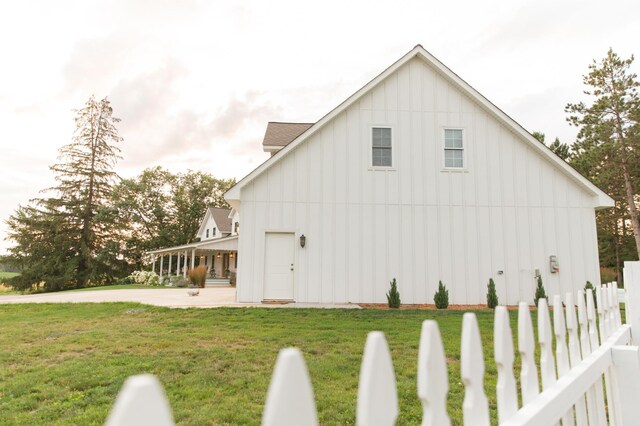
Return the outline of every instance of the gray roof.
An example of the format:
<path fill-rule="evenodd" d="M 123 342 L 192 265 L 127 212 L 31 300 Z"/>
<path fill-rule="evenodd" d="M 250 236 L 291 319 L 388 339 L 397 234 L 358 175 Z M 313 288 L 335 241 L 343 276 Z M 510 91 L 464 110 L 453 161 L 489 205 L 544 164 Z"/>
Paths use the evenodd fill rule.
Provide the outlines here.
<path fill-rule="evenodd" d="M 231 209 L 224 208 L 218 207 L 208 207 L 209 211 L 217 224 L 218 228 L 221 233 L 231 233 L 232 227 L 232 220 L 229 216 Z"/>
<path fill-rule="evenodd" d="M 278 146 L 282 147 L 287 145 L 312 126 L 315 123 L 293 123 L 269 122 L 265 134 L 263 141 L 263 146 Z"/>

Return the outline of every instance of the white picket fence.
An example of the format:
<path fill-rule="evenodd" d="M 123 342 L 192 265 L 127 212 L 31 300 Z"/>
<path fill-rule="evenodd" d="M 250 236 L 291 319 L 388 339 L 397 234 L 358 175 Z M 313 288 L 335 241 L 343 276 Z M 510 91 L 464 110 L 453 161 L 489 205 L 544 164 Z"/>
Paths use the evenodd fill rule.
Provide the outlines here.
<path fill-rule="evenodd" d="M 540 357 L 537 365 L 535 355 L 536 343 L 528 303 L 521 303 L 518 308 L 517 350 L 520 355 L 520 393 L 523 405 L 519 406 L 518 393 L 514 372 L 514 347 L 508 312 L 505 307 L 496 307 L 494 327 L 494 355 L 498 376 L 496 394 L 498 421 L 500 425 L 631 425 L 640 423 L 640 351 L 638 347 L 640 332 L 632 337 L 632 330 L 640 329 L 640 262 L 625 262 L 627 324 L 622 324 L 615 282 L 596 289 L 597 311 L 591 290 L 565 294 L 564 300 L 557 295 L 552 298 L 553 324 L 546 299 L 540 299 L 537 318 Z M 277 359 L 267 396 L 262 419 L 262 425 L 275 426 L 317 425 L 318 421 L 312 384 L 301 352 L 295 348 L 281 350 Z M 361 369 L 356 409 L 356 424 L 361 425 L 394 425 L 399 413 L 395 376 L 391 356 L 383 333 L 373 331 L 367 336 Z M 449 386 L 446 360 L 437 321 L 427 320 L 422 325 L 418 358 L 417 392 L 423 408 L 423 425 L 450 425 L 446 404 Z M 106 422 L 108 426 L 142 425 L 173 425 L 173 420 L 170 407 L 161 384 L 154 376 L 142 375 L 127 379 Z M 465 390 L 462 412 L 464 425 L 490 425 L 489 406 L 483 383 L 485 369 L 480 335 L 475 313 L 464 313 L 461 343 L 461 375 Z M 540 372 L 542 392 L 538 379 L 538 367 Z"/>

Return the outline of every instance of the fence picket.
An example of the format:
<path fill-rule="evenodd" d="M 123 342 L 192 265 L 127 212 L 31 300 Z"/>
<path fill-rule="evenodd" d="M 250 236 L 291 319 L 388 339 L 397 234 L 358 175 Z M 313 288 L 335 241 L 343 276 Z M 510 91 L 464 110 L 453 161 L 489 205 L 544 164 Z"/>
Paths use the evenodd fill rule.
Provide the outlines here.
<path fill-rule="evenodd" d="M 619 328 L 622 324 L 622 322 L 620 310 L 620 302 L 618 298 L 618 290 L 619 290 L 617 282 L 613 282 L 613 295 L 614 307 L 615 311 L 614 312 L 616 320 L 616 328 Z"/>
<path fill-rule="evenodd" d="M 538 300 L 538 314 L 537 318 L 538 324 L 538 340 L 540 347 L 540 367 L 543 390 L 552 386 L 557 381 L 552 346 L 552 336 L 549 311 L 546 297 Z"/>
<path fill-rule="evenodd" d="M 518 401 L 516 383 L 513 373 L 514 349 L 511 329 L 508 311 L 506 307 L 502 306 L 495 307 L 494 336 L 494 356 L 497 368 L 498 377 L 496 389 L 498 416 L 498 422 L 503 423 L 516 413 L 518 409 Z"/>
<path fill-rule="evenodd" d="M 104 426 L 165 426 L 174 425 L 171 410 L 162 385 L 156 377 L 151 375 L 138 375 L 128 377 L 119 393 Z"/>
<path fill-rule="evenodd" d="M 264 412 L 261 424 L 265 426 L 314 425 L 318 424 L 315 402 L 311 382 L 302 353 L 296 348 L 288 348 L 280 351 L 275 364 L 274 370 L 267 394 Z"/>
<path fill-rule="evenodd" d="M 383 332 L 369 332 L 366 342 L 361 368 L 357 401 L 356 422 L 358 426 L 390 426 L 395 424 L 398 413 L 398 402 L 395 376 L 390 353 Z"/>
<path fill-rule="evenodd" d="M 572 293 L 568 292 L 565 297 L 566 313 L 566 325 L 569 343 L 569 362 L 571 368 L 576 367 L 582 360 L 580 349 L 578 333 L 578 326 L 575 307 Z M 577 426 L 584 426 L 588 425 L 587 413 L 585 396 L 581 395 L 575 405 L 575 417 Z"/>
<path fill-rule="evenodd" d="M 600 345 L 596 323 L 596 315 L 595 313 L 593 291 L 590 289 L 586 289 L 586 312 L 588 329 L 589 341 L 591 349 L 590 353 L 596 350 Z M 597 417 L 597 423 L 593 424 L 606 424 L 606 407 L 605 403 L 602 383 L 602 379 L 600 377 L 595 383 L 593 387 L 595 398 L 595 409 Z"/>
<path fill-rule="evenodd" d="M 446 403 L 449 387 L 446 358 L 437 322 L 433 320 L 425 320 L 422 325 L 418 358 L 418 373 L 417 384 L 418 396 L 423 406 L 423 416 L 422 425 L 441 425 L 446 426 L 450 425 L 450 419 L 446 410 Z"/>
<path fill-rule="evenodd" d="M 518 310 L 518 349 L 521 359 L 521 372 L 520 377 L 523 406 L 534 400 L 539 395 L 539 386 L 536 363 L 535 362 L 535 343 L 533 329 L 529 307 L 526 302 L 520 302 Z"/>
<path fill-rule="evenodd" d="M 640 375 L 638 346 L 620 346 L 633 344 L 633 325 L 622 325 L 616 281 L 593 289 L 565 295 L 566 310 L 559 295 L 553 297 L 553 323 L 547 299 L 540 299 L 537 314 L 537 339 L 540 346 L 539 367 L 535 358 L 535 339 L 529 306 L 523 301 L 518 306 L 518 350 L 521 360 L 520 382 L 523 406 L 518 409 L 518 391 L 513 371 L 514 345 L 508 309 L 502 306 L 494 310 L 494 357 L 497 369 L 496 399 L 499 425 L 516 426 L 559 423 L 561 418 L 563 426 L 574 424 L 580 426 L 634 424 L 640 409 L 636 402 L 640 388 L 637 379 Z M 312 385 L 302 353 L 294 347 L 279 352 L 268 391 L 261 424 L 267 426 L 318 425 L 318 419 Z M 356 424 L 362 426 L 390 426 L 396 423 L 399 411 L 395 373 L 388 345 L 383 332 L 371 332 L 367 337 L 361 366 L 356 411 Z M 451 420 L 447 412 L 449 386 L 446 357 L 438 324 L 431 319 L 422 323 L 418 360 L 417 392 L 423 408 L 422 426 L 439 425 L 450 426 Z M 128 378 L 119 393 L 106 421 L 106 426 L 174 425 L 172 413 L 162 386 L 154 376 L 142 375 Z M 484 391 L 485 368 L 482 342 L 476 316 L 472 313 L 464 313 L 462 327 L 460 366 L 465 392 L 462 408 L 463 424 L 490 425 L 488 398 Z M 631 290 L 640 278 L 640 262 L 625 263 L 625 276 Z M 627 312 L 634 321 L 632 300 L 625 299 Z M 542 378 L 541 394 L 537 368 Z"/>
<path fill-rule="evenodd" d="M 463 316 L 463 322 L 461 342 L 461 376 L 465 389 L 465 395 L 463 403 L 463 422 L 466 424 L 483 425 L 490 425 L 488 402 L 484 390 L 484 377 L 485 367 L 480 334 L 475 314 L 466 312 Z"/>
<path fill-rule="evenodd" d="M 566 330 L 564 312 L 561 296 L 555 295 L 553 298 L 554 331 L 556 344 L 555 359 L 556 357 L 557 371 L 558 379 L 568 373 L 570 369 L 568 350 L 566 342 Z M 563 425 L 567 425 L 574 424 L 573 407 L 563 417 Z"/>

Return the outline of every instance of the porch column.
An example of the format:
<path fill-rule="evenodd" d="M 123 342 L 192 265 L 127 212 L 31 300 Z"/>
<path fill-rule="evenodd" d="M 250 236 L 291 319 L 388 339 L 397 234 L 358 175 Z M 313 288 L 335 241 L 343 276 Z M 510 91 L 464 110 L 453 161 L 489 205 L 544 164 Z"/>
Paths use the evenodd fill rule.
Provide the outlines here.
<path fill-rule="evenodd" d="M 177 252 L 176 272 L 176 276 L 179 276 L 180 274 L 180 252 Z"/>
<path fill-rule="evenodd" d="M 160 282 L 162 282 L 163 272 L 163 267 L 164 255 L 161 255 L 160 258 L 160 270 L 159 272 Z"/>
<path fill-rule="evenodd" d="M 183 273 L 183 277 L 186 278 L 187 276 L 187 250 L 185 250 L 184 255 Z"/>
<path fill-rule="evenodd" d="M 156 257 L 154 254 L 152 257 L 152 272 L 155 273 L 155 267 Z"/>
<path fill-rule="evenodd" d="M 195 266 L 195 249 L 192 249 L 191 264 L 191 265 L 192 270 Z"/>
<path fill-rule="evenodd" d="M 172 253 L 170 253 L 169 256 L 169 261 L 168 272 L 168 276 L 171 276 L 172 262 Z"/>
<path fill-rule="evenodd" d="M 213 256 L 214 255 L 210 254 L 206 257 L 208 257 L 208 262 L 207 260 L 209 272 L 210 273 L 212 272 L 214 268 L 213 267 Z"/>

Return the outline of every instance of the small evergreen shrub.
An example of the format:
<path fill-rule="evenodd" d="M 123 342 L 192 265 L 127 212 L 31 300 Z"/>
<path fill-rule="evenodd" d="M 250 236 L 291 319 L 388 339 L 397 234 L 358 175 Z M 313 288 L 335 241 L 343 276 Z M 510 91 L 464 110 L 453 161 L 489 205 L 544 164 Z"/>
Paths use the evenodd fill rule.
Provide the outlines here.
<path fill-rule="evenodd" d="M 487 288 L 488 289 L 487 296 L 487 304 L 488 308 L 493 309 L 499 304 L 498 296 L 496 290 L 494 281 L 491 277 L 490 279 Z"/>
<path fill-rule="evenodd" d="M 590 289 L 592 290 L 593 298 L 594 308 L 597 308 L 597 300 L 595 292 L 595 288 L 591 282 L 590 281 L 586 281 L 586 284 L 584 288 L 585 294 L 585 302 L 586 304 L 587 290 Z"/>
<path fill-rule="evenodd" d="M 387 296 L 388 304 L 389 308 L 399 308 L 401 303 L 400 294 L 397 288 L 397 283 L 394 277 L 390 283 L 390 289 L 386 296 Z"/>
<path fill-rule="evenodd" d="M 541 276 L 538 276 L 537 281 L 537 286 L 535 291 L 534 302 L 534 303 L 537 308 L 539 299 L 544 298 L 548 300 L 543 284 L 543 282 Z"/>
<path fill-rule="evenodd" d="M 441 281 L 439 281 L 439 285 L 438 289 L 434 295 L 434 302 L 437 309 L 446 309 L 449 304 L 448 291 Z"/>
<path fill-rule="evenodd" d="M 204 288 L 207 274 L 207 265 L 201 265 L 190 270 L 189 269 L 188 275 L 189 279 L 193 285 L 200 288 Z"/>

